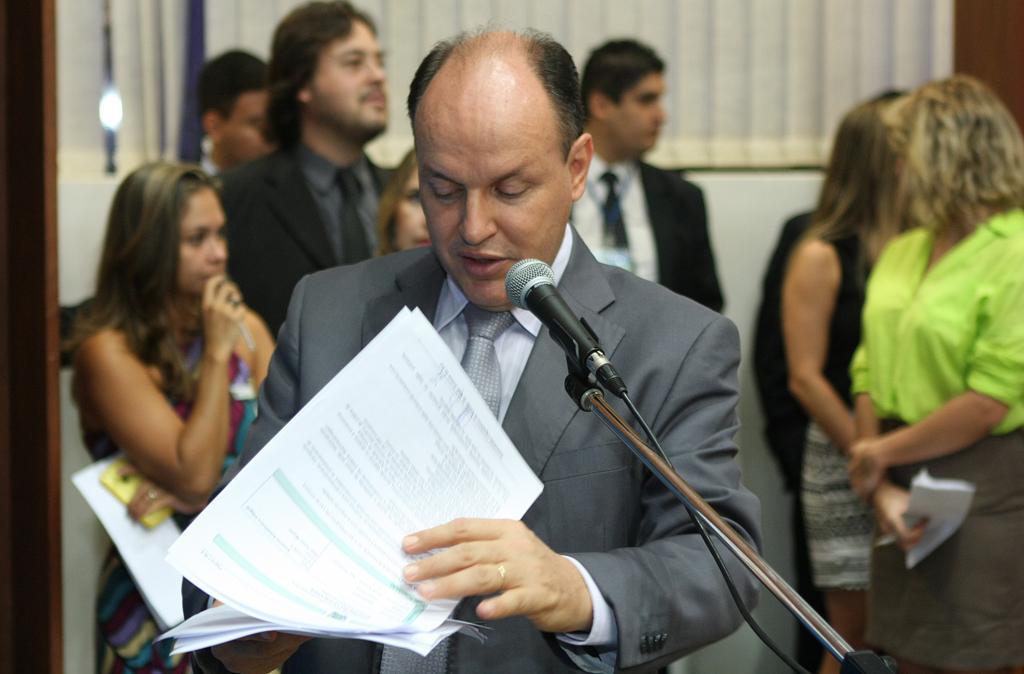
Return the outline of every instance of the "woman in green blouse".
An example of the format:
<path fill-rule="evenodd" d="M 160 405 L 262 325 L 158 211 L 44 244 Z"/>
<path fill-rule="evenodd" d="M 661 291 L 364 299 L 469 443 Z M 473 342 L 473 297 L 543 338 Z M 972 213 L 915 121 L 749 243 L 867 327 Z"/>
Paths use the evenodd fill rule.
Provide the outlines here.
<path fill-rule="evenodd" d="M 901 184 L 915 227 L 885 248 L 869 280 L 863 317 L 862 341 L 851 366 L 859 440 L 851 448 L 850 474 L 855 489 L 874 506 L 880 530 L 894 535 L 899 545 L 878 546 L 873 553 L 867 641 L 898 657 L 901 674 L 924 672 L 1007 672 L 1024 663 L 1024 566 L 1021 543 L 1024 538 L 1024 283 L 1024 144 L 1013 118 L 992 92 L 973 78 L 957 76 L 922 87 L 895 109 L 903 154 Z M 924 524 L 907 525 L 902 516 L 908 507 L 910 479 L 924 467 L 933 477 L 966 479 L 977 487 L 968 517 L 956 533 L 912 569 L 906 569 L 903 552 L 919 542 Z"/>

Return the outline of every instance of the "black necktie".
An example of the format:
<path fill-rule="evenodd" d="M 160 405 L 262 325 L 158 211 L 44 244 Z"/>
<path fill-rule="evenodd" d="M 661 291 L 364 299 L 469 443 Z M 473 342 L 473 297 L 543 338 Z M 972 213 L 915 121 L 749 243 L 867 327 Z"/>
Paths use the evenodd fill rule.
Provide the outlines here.
<path fill-rule="evenodd" d="M 340 250 L 335 250 L 336 258 L 340 264 L 349 264 L 361 261 L 370 257 L 371 253 L 366 233 L 359 215 L 358 204 L 361 194 L 361 188 L 352 168 L 339 168 L 337 175 L 337 181 L 340 188 L 342 201 L 340 224 Z"/>
<path fill-rule="evenodd" d="M 613 248 L 628 249 L 628 242 L 618 189 L 618 178 L 613 172 L 607 171 L 599 178 L 608 188 L 607 197 L 602 208 L 602 212 L 604 223 L 604 246 Z"/>

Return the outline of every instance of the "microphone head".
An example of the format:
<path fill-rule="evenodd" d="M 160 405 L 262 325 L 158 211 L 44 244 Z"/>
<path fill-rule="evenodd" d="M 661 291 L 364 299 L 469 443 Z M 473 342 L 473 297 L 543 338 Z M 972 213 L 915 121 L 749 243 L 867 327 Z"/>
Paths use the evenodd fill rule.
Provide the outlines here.
<path fill-rule="evenodd" d="M 547 284 L 555 286 L 553 270 L 545 262 L 535 259 L 524 259 L 513 264 L 506 274 L 505 286 L 509 301 L 515 306 L 527 310 L 526 298 L 535 286 Z"/>

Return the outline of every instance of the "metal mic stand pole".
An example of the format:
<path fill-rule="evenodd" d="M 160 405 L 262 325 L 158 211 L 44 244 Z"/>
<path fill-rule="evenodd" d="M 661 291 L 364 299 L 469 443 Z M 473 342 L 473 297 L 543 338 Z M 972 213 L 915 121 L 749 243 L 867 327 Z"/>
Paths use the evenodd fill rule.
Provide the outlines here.
<path fill-rule="evenodd" d="M 595 413 L 610 429 L 676 496 L 690 505 L 706 524 L 740 561 L 820 642 L 842 665 L 841 674 L 892 674 L 893 671 L 880 656 L 869 651 L 853 651 L 850 646 L 770 565 L 707 504 L 699 494 L 630 427 L 606 401 L 600 389 L 582 380 L 571 369 L 565 383 L 567 393 L 582 410 Z"/>

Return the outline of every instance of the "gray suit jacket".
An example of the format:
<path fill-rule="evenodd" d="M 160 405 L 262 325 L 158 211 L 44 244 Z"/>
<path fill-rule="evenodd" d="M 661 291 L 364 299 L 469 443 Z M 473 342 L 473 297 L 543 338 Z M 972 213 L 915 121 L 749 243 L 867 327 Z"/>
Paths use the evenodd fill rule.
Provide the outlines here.
<path fill-rule="evenodd" d="M 544 490 L 523 521 L 556 552 L 572 555 L 588 570 L 615 613 L 619 643 L 618 665 L 622 668 L 657 668 L 732 631 L 741 621 L 719 574 L 682 506 L 594 416 L 579 411 L 563 390 L 566 358 L 544 329 L 536 341 L 503 423 L 506 433 L 544 484 Z M 696 303 L 625 272 L 598 264 L 578 236 L 560 288 L 571 308 L 588 321 L 631 388 L 631 394 L 682 475 L 744 536 L 759 545 L 759 503 L 741 484 L 736 458 L 738 334 L 730 321 Z M 313 274 L 298 283 L 260 399 L 260 412 L 236 469 L 242 466 L 404 306 L 418 307 L 432 318 L 445 273 L 430 250 L 417 250 Z M 530 672 L 573 671 L 559 642 L 521 618 L 496 622 L 485 645 L 461 636 L 453 638 L 451 660 L 453 672 Z M 380 649 L 367 642 L 315 640 L 304 645 L 285 667 L 285 673 L 376 672 Z M 754 580 L 724 551 L 744 600 L 753 606 L 757 594 Z M 186 591 L 186 615 L 205 607 L 203 594 Z M 476 620 L 473 599 L 461 603 L 457 617 Z"/>

